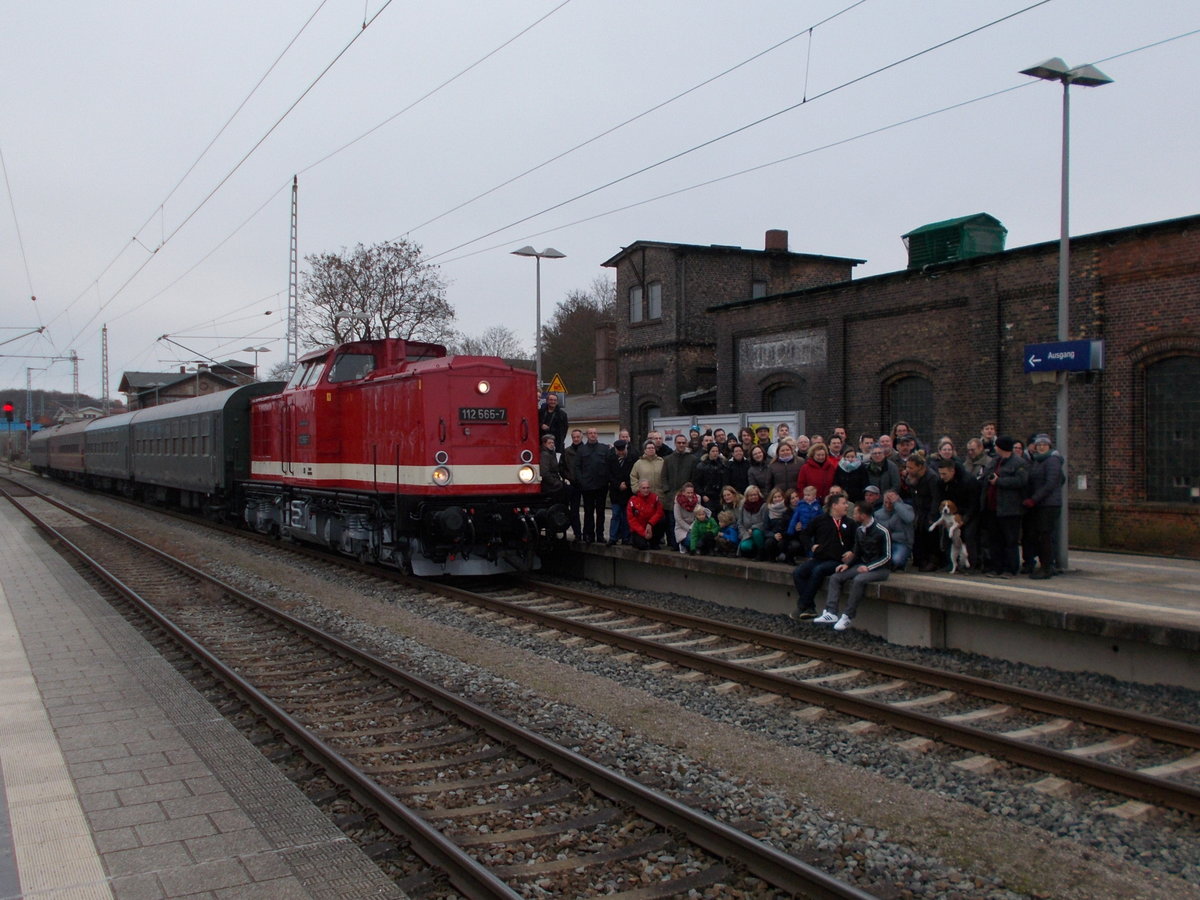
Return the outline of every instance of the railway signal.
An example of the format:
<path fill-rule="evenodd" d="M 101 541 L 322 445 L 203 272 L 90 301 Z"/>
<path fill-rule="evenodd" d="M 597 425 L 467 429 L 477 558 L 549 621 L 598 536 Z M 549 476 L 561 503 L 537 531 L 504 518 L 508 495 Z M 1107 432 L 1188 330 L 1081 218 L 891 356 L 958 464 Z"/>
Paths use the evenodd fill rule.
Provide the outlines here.
<path fill-rule="evenodd" d="M 6 423 L 12 423 L 14 416 L 14 406 L 12 402 L 6 401 L 3 405 L 3 410 Z"/>

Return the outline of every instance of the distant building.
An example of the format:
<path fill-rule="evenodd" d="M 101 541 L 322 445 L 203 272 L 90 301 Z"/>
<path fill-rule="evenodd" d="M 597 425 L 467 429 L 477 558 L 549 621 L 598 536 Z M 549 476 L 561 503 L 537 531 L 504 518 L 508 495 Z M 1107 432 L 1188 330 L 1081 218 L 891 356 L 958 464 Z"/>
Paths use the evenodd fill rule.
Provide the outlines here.
<path fill-rule="evenodd" d="M 117 391 L 126 395 L 128 408 L 131 411 L 225 390 L 254 381 L 254 365 L 234 360 L 221 363 L 215 363 L 210 366 L 200 365 L 190 372 L 182 365 L 177 372 L 163 373 L 126 371 L 122 377 Z"/>

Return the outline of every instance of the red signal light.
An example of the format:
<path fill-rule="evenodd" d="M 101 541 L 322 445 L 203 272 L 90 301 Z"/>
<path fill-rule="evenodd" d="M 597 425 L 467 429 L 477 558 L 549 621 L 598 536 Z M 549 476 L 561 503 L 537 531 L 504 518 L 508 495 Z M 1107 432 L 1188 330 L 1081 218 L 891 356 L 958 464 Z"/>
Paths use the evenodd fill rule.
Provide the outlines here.
<path fill-rule="evenodd" d="M 12 423 L 14 416 L 14 405 L 10 402 L 5 402 L 3 405 L 3 410 L 6 422 Z"/>

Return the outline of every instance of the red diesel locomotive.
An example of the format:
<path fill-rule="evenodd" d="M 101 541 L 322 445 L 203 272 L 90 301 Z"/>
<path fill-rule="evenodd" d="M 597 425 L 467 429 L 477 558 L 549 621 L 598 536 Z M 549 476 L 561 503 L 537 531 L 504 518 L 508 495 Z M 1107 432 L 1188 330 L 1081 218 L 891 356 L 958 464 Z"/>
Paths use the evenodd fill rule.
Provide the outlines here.
<path fill-rule="evenodd" d="M 250 479 L 245 485 L 244 519 L 255 530 L 327 546 L 360 558 L 409 568 L 417 576 L 485 574 L 536 569 L 539 544 L 566 529 L 566 509 L 542 496 L 538 463 L 537 385 L 535 373 L 511 367 L 495 357 L 448 356 L 440 345 L 394 339 L 352 342 L 303 356 L 283 392 L 251 400 Z"/>
<path fill-rule="evenodd" d="M 196 510 L 216 518 L 240 520 L 259 531 L 326 546 L 364 560 L 396 565 L 419 575 L 469 575 L 531 570 L 539 566 L 539 551 L 557 542 L 567 526 L 567 510 L 540 490 L 535 374 L 490 357 L 448 357 L 440 345 L 384 339 L 350 343 L 305 355 L 288 384 L 258 383 L 94 420 L 47 428 L 30 437 L 30 459 L 38 473 L 155 503 Z"/>

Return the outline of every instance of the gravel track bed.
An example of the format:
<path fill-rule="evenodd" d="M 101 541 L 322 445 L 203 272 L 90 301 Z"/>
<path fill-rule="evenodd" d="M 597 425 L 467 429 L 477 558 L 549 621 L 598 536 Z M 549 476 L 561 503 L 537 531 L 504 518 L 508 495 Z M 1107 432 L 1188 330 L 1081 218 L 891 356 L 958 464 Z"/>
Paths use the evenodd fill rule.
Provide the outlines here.
<path fill-rule="evenodd" d="M 998 778 L 968 775 L 944 764 L 959 752 L 908 753 L 874 737 L 860 738 L 835 729 L 840 716 L 805 723 L 780 707 L 747 706 L 744 695 L 716 695 L 709 688 L 522 633 L 423 598 L 420 593 L 302 562 L 282 564 L 276 555 L 187 524 L 159 522 L 149 527 L 159 543 L 185 547 L 233 583 L 274 596 L 283 606 L 373 647 L 422 675 L 513 717 L 598 760 L 707 810 L 712 814 L 884 897 L 988 898 L 1033 897 L 1200 897 L 1200 827 L 1191 817 L 1166 811 L 1148 823 L 1128 822 L 1101 813 L 1119 800 L 1087 788 L 1068 800 L 1043 796 L 1018 784 L 1041 776 L 1019 770 Z M 1128 684 L 1103 676 L 1059 672 L 961 653 L 897 647 L 852 631 L 837 642 L 856 649 L 1186 721 L 1198 721 L 1200 696 L 1181 689 Z M 655 605 L 780 633 L 799 633 L 789 619 L 707 604 L 684 596 L 609 591 Z M 131 530 L 147 531 L 145 516 L 122 508 L 117 513 Z M 83 505 L 101 504 L 110 518 L 114 512 L 102 499 L 72 500 Z M 822 639 L 821 631 L 809 628 L 802 635 Z"/>

